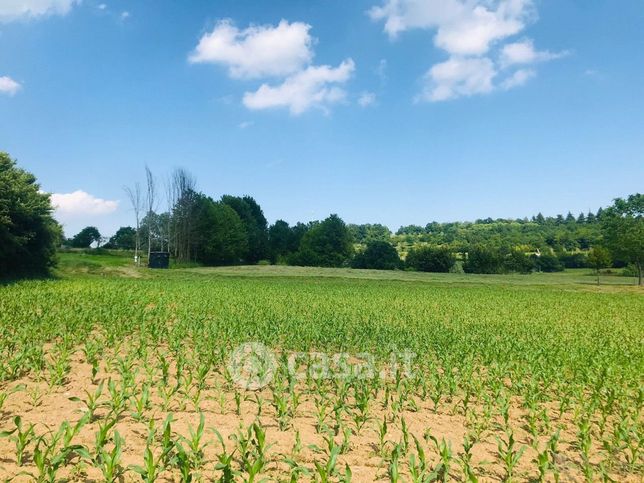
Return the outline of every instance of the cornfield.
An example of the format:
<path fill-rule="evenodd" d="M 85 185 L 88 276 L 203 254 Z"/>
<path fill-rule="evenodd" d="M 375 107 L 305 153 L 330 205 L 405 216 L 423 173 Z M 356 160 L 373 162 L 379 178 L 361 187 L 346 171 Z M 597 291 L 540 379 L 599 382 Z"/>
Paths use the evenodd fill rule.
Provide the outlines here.
<path fill-rule="evenodd" d="M 208 276 L 180 271 L 145 279 L 95 278 L 22 282 L 0 288 L 0 480 L 31 481 L 335 481 L 641 481 L 643 474 L 642 440 L 644 299 L 640 293 L 616 289 L 603 291 L 543 285 L 504 286 L 326 278 Z M 238 347 L 252 341 L 268 348 L 277 363 L 266 384 L 255 388 L 242 387 L 231 372 L 230 357 Z"/>

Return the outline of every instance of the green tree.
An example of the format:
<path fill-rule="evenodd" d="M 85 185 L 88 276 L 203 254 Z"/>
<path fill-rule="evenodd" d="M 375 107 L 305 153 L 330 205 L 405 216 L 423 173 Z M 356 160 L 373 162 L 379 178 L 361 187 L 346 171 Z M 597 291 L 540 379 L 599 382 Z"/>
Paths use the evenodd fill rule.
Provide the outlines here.
<path fill-rule="evenodd" d="M 109 248 L 125 250 L 134 250 L 136 245 L 136 231 L 133 227 L 120 227 L 115 234 L 111 237 L 106 245 L 104 245 L 104 248 Z"/>
<path fill-rule="evenodd" d="M 641 287 L 644 284 L 642 270 L 644 263 L 644 195 L 638 193 L 629 196 L 626 200 L 619 198 L 615 199 L 613 205 L 597 216 L 600 220 L 604 242 L 615 258 L 620 258 L 633 264 L 636 268 L 638 275 L 638 283 Z"/>
<path fill-rule="evenodd" d="M 243 258 L 250 263 L 254 263 L 269 257 L 268 242 L 267 222 L 259 205 L 252 197 L 248 196 L 241 197 L 225 195 L 221 197 L 221 202 L 231 207 L 237 213 L 245 228 L 247 236 L 247 250 Z"/>
<path fill-rule="evenodd" d="M 456 261 L 454 253 L 446 247 L 438 247 L 422 246 L 424 247 L 414 248 L 407 254 L 406 261 L 406 266 L 414 270 L 426 272 L 438 272 L 447 273 L 452 269 Z"/>
<path fill-rule="evenodd" d="M 591 267 L 596 270 L 597 280 L 598 286 L 600 282 L 600 269 L 609 267 L 612 262 L 610 252 L 605 248 L 600 246 L 596 246 L 591 249 L 588 255 L 588 262 Z"/>
<path fill-rule="evenodd" d="M 303 236 L 301 241 L 299 250 L 292 258 L 291 262 L 296 265 L 328 267 L 340 267 L 347 264 L 353 253 L 353 248 L 352 239 L 345 223 L 337 215 L 333 214 L 321 222 L 313 225 Z"/>
<path fill-rule="evenodd" d="M 485 246 L 473 246 L 468 250 L 466 259 L 463 265 L 463 268 L 466 273 L 489 274 L 494 274 L 503 273 L 505 269 L 504 259 L 503 255 L 499 249 Z"/>
<path fill-rule="evenodd" d="M 537 270 L 548 273 L 553 272 L 559 272 L 564 270 L 564 267 L 558 257 L 550 253 L 546 252 L 534 257 L 535 266 Z"/>
<path fill-rule="evenodd" d="M 49 194 L 42 193 L 34 175 L 17 167 L 15 161 L 6 153 L 0 152 L 0 277 L 14 276 L 29 273 L 44 273 L 55 264 L 55 249 L 61 238 L 61 228 L 53 218 Z"/>
<path fill-rule="evenodd" d="M 270 258 L 272 263 L 275 263 L 283 259 L 293 252 L 297 250 L 297 244 L 294 247 L 295 235 L 288 223 L 283 220 L 277 220 L 268 230 L 268 235 Z"/>
<path fill-rule="evenodd" d="M 217 203 L 204 195 L 198 195 L 196 200 L 195 213 L 196 222 L 195 227 L 196 234 L 194 251 L 196 260 L 205 265 L 223 265 L 239 263 L 247 253 L 248 243 L 245 227 L 237 212 L 228 205 L 221 202 Z"/>
<path fill-rule="evenodd" d="M 402 264 L 398 253 L 393 245 L 388 242 L 380 240 L 374 240 L 367 243 L 366 249 L 363 252 L 357 253 L 352 261 L 352 268 L 367 269 L 392 270 L 400 268 Z"/>
<path fill-rule="evenodd" d="M 71 246 L 75 248 L 89 248 L 92 243 L 100 244 L 101 239 L 101 235 L 99 231 L 95 226 L 89 226 L 84 228 L 71 239 Z"/>

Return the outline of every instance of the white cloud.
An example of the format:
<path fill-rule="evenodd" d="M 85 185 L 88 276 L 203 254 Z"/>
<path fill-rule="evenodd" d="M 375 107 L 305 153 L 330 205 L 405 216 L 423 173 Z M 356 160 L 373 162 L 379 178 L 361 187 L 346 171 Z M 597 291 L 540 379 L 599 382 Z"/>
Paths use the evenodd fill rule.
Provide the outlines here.
<path fill-rule="evenodd" d="M 418 100 L 442 101 L 464 96 L 488 93 L 494 89 L 493 81 L 497 73 L 493 62 L 487 58 L 463 58 L 453 57 L 444 62 L 432 66 L 425 75 L 426 85 Z"/>
<path fill-rule="evenodd" d="M 22 88 L 21 84 L 11 78 L 7 76 L 2 76 L 0 79 L 0 93 L 5 94 L 12 96 L 16 94 Z"/>
<path fill-rule="evenodd" d="M 387 0 L 383 6 L 373 8 L 368 12 L 372 19 L 385 21 L 384 29 L 392 39 L 400 33 L 412 29 L 429 29 L 436 30 L 434 41 L 435 45 L 453 55 L 484 55 L 493 43 L 520 32 L 534 15 L 533 0 Z"/>
<path fill-rule="evenodd" d="M 368 11 L 372 19 L 384 21 L 384 31 L 393 39 L 401 33 L 413 29 L 423 29 L 435 31 L 433 39 L 435 46 L 448 54 L 448 59 L 431 67 L 424 77 L 425 85 L 417 100 L 439 101 L 492 92 L 498 89 L 508 89 L 522 85 L 537 74 L 529 65 L 559 58 L 568 55 L 567 51 L 557 53 L 536 50 L 531 39 L 505 44 L 508 38 L 520 33 L 531 22 L 537 19 L 534 0 L 384 0 L 384 4 Z"/>
<path fill-rule="evenodd" d="M 120 15 L 121 20 L 125 20 L 129 18 L 131 15 L 129 11 L 123 11 Z"/>
<path fill-rule="evenodd" d="M 64 221 L 66 220 L 89 215 L 93 216 L 97 216 L 110 214 L 117 210 L 119 201 L 115 201 L 98 198 L 82 190 L 78 190 L 71 193 L 52 193 L 51 198 L 52 204 L 55 208 L 57 217 Z"/>
<path fill-rule="evenodd" d="M 105 10 L 107 7 L 108 6 L 104 3 L 100 3 L 102 4 L 99 4 L 97 8 L 101 10 Z"/>
<path fill-rule="evenodd" d="M 370 106 L 374 104 L 376 100 L 376 96 L 375 93 L 365 91 L 361 93 L 358 99 L 358 104 L 362 107 L 366 107 Z"/>
<path fill-rule="evenodd" d="M 245 129 L 250 127 L 254 125 L 254 122 L 252 121 L 244 121 L 240 123 L 239 122 L 238 127 L 241 129 Z"/>
<path fill-rule="evenodd" d="M 539 51 L 535 50 L 532 39 L 526 39 L 521 41 L 504 45 L 501 51 L 500 60 L 501 65 L 504 67 L 520 64 L 530 64 L 557 59 L 568 55 L 567 51 L 556 53 L 545 51 Z"/>
<path fill-rule="evenodd" d="M 290 23 L 284 19 L 275 27 L 269 25 L 261 26 L 252 26 L 240 31 L 230 20 L 219 21 L 211 32 L 204 35 L 188 60 L 193 63 L 214 63 L 226 66 L 232 78 L 258 78 L 268 76 L 280 76 L 291 75 L 310 63 L 313 57 L 312 45 L 314 41 L 309 34 L 310 25 L 300 22 Z"/>
<path fill-rule="evenodd" d="M 64 15 L 68 13 L 74 5 L 80 4 L 82 0 L 0 0 L 0 22 L 7 22 L 22 18 L 33 18 L 48 15 Z"/>
<path fill-rule="evenodd" d="M 501 87 L 506 90 L 507 90 L 524 85 L 525 83 L 536 75 L 536 71 L 532 69 L 520 69 L 516 71 L 511 76 L 507 78 L 501 83 Z"/>
<path fill-rule="evenodd" d="M 312 108 L 319 108 L 326 112 L 329 105 L 342 101 L 346 96 L 346 91 L 337 85 L 344 83 L 350 78 L 356 68 L 352 59 L 346 59 L 336 69 L 327 65 L 319 66 L 311 66 L 286 78 L 283 83 L 276 86 L 271 86 L 267 84 L 262 84 L 257 91 L 244 93 L 243 102 L 246 107 L 254 110 L 283 107 L 288 108 L 293 115 L 298 115 Z"/>

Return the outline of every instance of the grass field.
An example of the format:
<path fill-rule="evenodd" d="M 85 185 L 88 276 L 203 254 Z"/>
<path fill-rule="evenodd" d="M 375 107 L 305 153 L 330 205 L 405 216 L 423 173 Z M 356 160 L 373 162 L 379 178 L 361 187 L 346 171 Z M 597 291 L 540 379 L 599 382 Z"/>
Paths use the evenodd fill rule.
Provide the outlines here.
<path fill-rule="evenodd" d="M 99 481 L 374 481 L 642 481 L 642 406 L 644 399 L 644 293 L 624 277 L 604 277 L 599 288 L 588 271 L 522 276 L 484 276 L 273 267 L 188 268 L 154 272 L 130 267 L 128 258 L 62 253 L 59 279 L 26 281 L 0 286 L 0 479 Z M 235 351 L 249 341 L 264 345 Z"/>

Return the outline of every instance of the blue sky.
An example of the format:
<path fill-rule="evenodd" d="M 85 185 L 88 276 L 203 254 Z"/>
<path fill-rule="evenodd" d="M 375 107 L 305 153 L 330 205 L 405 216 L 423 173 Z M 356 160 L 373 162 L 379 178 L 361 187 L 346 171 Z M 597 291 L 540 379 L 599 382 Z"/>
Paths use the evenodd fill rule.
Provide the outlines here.
<path fill-rule="evenodd" d="M 229 0 L 169 1 L 163 0 L 1 0 L 0 5 L 0 146 L 37 177 L 59 206 L 57 214 L 69 235 L 90 223 L 109 236 L 119 226 L 134 223 L 122 186 L 143 180 L 146 163 L 161 180 L 175 167 L 185 167 L 195 175 L 199 189 L 215 198 L 225 193 L 255 196 L 270 221 L 281 218 L 291 222 L 319 219 L 336 212 L 350 223 L 380 222 L 389 226 L 490 217 L 515 217 L 595 210 L 617 197 L 643 190 L 644 182 L 644 7 L 641 0 L 323 0 L 259 1 Z"/>

